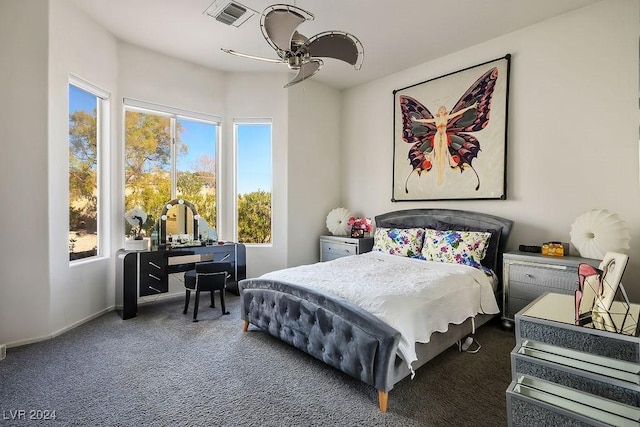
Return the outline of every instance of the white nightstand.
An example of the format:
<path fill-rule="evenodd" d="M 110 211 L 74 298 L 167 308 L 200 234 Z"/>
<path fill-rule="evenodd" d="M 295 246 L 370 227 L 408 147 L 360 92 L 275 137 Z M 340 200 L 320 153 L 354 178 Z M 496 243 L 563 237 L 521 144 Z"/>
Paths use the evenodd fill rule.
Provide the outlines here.
<path fill-rule="evenodd" d="M 338 258 L 351 255 L 355 255 L 371 251 L 374 239 L 371 237 L 357 238 L 353 238 L 346 236 L 320 236 L 320 262 L 329 261 Z"/>

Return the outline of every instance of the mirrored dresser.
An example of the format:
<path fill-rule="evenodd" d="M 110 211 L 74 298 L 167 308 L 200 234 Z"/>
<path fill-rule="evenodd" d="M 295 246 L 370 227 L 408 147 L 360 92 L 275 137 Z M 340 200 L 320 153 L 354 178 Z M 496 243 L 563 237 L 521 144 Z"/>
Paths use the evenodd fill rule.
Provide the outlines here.
<path fill-rule="evenodd" d="M 621 334 L 595 328 L 593 324 L 582 326 L 575 325 L 574 296 L 555 293 L 545 293 L 515 315 L 516 346 L 511 354 L 512 381 L 506 393 L 509 426 L 640 426 L 640 339 L 638 335 L 638 320 L 640 313 L 640 305 L 634 304 L 623 307 L 612 306 L 611 313 L 617 317 L 616 322 L 621 326 Z"/>

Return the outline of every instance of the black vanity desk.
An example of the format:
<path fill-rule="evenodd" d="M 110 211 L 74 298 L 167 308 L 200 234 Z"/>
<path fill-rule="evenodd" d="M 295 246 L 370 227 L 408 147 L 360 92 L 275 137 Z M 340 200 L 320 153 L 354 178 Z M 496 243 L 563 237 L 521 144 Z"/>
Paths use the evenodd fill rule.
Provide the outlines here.
<path fill-rule="evenodd" d="M 237 282 L 246 278 L 246 247 L 242 244 L 228 243 L 209 246 L 202 246 L 180 247 L 163 250 L 141 251 L 128 251 L 121 248 L 116 255 L 116 309 L 124 320 L 135 317 L 137 312 L 137 303 L 138 297 L 161 294 L 168 292 L 169 274 L 179 271 L 185 271 L 180 267 L 202 261 L 221 261 L 233 263 L 234 274 L 228 281 L 228 289 L 233 293 L 237 293 Z"/>

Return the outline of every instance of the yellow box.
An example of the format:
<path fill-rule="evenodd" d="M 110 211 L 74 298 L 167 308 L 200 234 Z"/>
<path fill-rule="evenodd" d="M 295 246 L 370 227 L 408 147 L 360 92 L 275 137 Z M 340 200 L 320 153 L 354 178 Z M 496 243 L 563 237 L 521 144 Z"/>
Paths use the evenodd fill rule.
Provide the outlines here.
<path fill-rule="evenodd" d="M 541 253 L 544 255 L 561 257 L 568 254 L 568 244 L 560 242 L 547 242 L 542 245 L 542 249 Z"/>

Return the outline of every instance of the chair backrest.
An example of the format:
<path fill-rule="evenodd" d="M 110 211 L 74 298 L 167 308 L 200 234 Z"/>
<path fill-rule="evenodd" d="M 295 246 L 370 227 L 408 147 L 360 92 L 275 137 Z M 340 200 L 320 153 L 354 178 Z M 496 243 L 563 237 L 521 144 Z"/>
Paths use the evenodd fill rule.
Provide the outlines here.
<path fill-rule="evenodd" d="M 232 264 L 229 262 L 202 262 L 195 265 L 196 275 L 196 285 L 199 290 L 212 289 L 223 289 L 226 285 L 226 279 L 232 275 Z"/>

